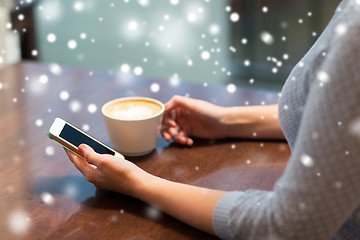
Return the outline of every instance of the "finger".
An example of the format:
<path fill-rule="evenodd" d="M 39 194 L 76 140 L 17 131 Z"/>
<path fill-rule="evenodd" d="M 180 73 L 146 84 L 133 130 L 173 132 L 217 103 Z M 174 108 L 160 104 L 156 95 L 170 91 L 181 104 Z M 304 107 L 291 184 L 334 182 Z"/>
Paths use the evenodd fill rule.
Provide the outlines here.
<path fill-rule="evenodd" d="M 84 175 L 87 175 L 95 168 L 89 164 L 85 159 L 67 149 L 64 148 L 66 153 L 67 154 L 69 158 L 78 170 Z"/>
<path fill-rule="evenodd" d="M 165 117 L 163 121 L 163 124 L 168 126 L 169 127 L 175 127 L 176 125 L 176 123 L 173 118 L 169 117 Z"/>
<path fill-rule="evenodd" d="M 188 137 L 187 140 L 186 144 L 189 146 L 192 146 L 193 144 L 193 139 L 192 139 Z"/>
<path fill-rule="evenodd" d="M 97 153 L 89 146 L 85 144 L 81 144 L 79 147 L 79 150 L 82 154 L 88 163 L 95 165 L 97 167 L 101 161 L 101 155 Z"/>
<path fill-rule="evenodd" d="M 172 138 L 170 134 L 167 130 L 164 130 L 161 132 L 164 139 L 168 142 L 169 142 Z"/>
<path fill-rule="evenodd" d="M 184 144 L 188 145 L 189 146 L 193 145 L 193 140 L 183 131 L 182 130 L 179 134 L 179 137 L 183 138 Z"/>
<path fill-rule="evenodd" d="M 186 144 L 186 137 L 183 137 L 185 136 L 179 134 L 179 130 L 176 128 L 169 128 L 169 132 L 173 140 L 178 143 L 182 144 Z"/>

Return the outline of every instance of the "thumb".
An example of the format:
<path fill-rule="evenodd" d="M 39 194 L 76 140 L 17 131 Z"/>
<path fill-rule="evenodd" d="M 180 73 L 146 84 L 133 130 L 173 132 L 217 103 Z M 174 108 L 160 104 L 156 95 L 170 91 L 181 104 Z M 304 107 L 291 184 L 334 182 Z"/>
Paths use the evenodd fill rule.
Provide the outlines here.
<path fill-rule="evenodd" d="M 88 163 L 92 164 L 96 166 L 98 166 L 99 162 L 101 161 L 100 154 L 96 153 L 91 147 L 85 144 L 81 144 L 78 148 L 81 153 Z"/>

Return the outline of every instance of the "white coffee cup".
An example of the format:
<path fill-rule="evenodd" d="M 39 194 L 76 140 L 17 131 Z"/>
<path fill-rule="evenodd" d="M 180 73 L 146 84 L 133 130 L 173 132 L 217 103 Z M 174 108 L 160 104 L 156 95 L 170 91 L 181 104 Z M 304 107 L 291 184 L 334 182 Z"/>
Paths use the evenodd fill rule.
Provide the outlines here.
<path fill-rule="evenodd" d="M 112 100 L 104 104 L 102 108 L 102 112 L 110 139 L 113 148 L 126 156 L 140 156 L 152 152 L 157 145 L 161 127 L 162 120 L 165 110 L 164 104 L 155 99 L 144 97 L 125 97 Z"/>

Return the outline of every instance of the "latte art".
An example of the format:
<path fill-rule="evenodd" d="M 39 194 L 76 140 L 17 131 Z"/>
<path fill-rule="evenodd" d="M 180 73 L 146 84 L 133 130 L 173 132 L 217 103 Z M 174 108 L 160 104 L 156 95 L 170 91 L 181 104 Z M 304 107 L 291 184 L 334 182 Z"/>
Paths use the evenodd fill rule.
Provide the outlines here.
<path fill-rule="evenodd" d="M 137 120 L 147 118 L 155 115 L 161 111 L 161 106 L 153 102 L 142 100 L 129 100 L 127 101 L 122 101 L 116 102 L 108 106 L 105 111 L 107 114 L 115 118 L 125 120 Z"/>

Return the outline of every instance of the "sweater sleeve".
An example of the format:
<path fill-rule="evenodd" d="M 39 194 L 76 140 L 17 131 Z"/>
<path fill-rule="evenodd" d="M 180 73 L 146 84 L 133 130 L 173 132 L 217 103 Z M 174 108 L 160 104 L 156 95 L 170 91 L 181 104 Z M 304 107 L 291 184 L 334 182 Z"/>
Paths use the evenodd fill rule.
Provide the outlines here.
<path fill-rule="evenodd" d="M 329 239 L 334 236 L 346 221 L 350 219 L 359 208 L 360 204 L 360 88 L 360 16 L 359 6 L 352 6 L 351 10 L 335 21 L 333 27 L 329 29 L 332 43 L 324 60 L 305 76 L 311 78 L 305 103 L 301 108 L 302 112 L 301 119 L 291 157 L 282 177 L 278 180 L 273 191 L 250 190 L 242 192 L 231 192 L 227 194 L 218 202 L 213 214 L 213 226 L 217 235 L 224 239 L 317 239 Z M 360 234 L 360 221 L 351 224 L 355 227 Z"/>

